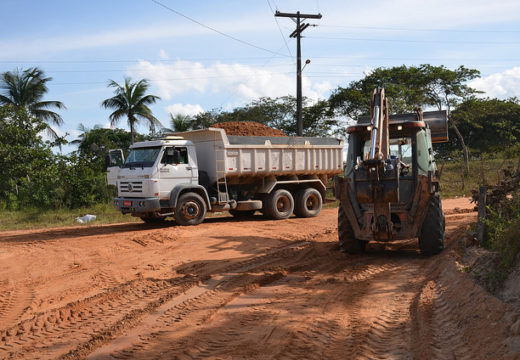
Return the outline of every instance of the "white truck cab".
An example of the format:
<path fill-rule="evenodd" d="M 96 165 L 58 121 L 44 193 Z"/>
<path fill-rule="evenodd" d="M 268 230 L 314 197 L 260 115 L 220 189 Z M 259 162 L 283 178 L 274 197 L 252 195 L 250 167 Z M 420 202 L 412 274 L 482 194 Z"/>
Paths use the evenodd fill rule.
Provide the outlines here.
<path fill-rule="evenodd" d="M 108 168 L 108 183 L 116 186 L 118 190 L 118 197 L 114 199 L 114 206 L 124 213 L 148 214 L 142 219 L 160 219 L 160 211 L 170 202 L 173 188 L 198 187 L 198 174 L 197 157 L 194 144 L 190 141 L 179 137 L 170 137 L 161 139 L 136 143 L 130 147 L 130 152 L 125 161 L 120 150 L 111 150 L 109 154 L 110 164 Z"/>

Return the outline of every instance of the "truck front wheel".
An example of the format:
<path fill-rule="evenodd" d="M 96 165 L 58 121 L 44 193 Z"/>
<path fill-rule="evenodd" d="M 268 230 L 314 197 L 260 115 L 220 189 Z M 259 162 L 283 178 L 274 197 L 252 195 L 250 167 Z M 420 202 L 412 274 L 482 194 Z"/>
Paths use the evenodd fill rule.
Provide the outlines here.
<path fill-rule="evenodd" d="M 319 191 L 313 188 L 307 188 L 296 191 L 294 212 L 296 216 L 305 218 L 308 217 L 313 217 L 317 216 L 320 212 L 322 207 L 322 197 Z"/>
<path fill-rule="evenodd" d="M 206 214 L 206 204 L 201 196 L 195 193 L 190 192 L 184 194 L 179 197 L 175 210 L 175 220 L 178 224 L 183 226 L 194 225 L 200 224 L 204 219 Z"/>
<path fill-rule="evenodd" d="M 294 207 L 294 200 L 290 192 L 286 190 L 282 189 L 278 189 L 270 194 L 265 201 L 263 213 L 268 217 L 273 219 L 278 220 L 289 218 L 293 211 Z"/>

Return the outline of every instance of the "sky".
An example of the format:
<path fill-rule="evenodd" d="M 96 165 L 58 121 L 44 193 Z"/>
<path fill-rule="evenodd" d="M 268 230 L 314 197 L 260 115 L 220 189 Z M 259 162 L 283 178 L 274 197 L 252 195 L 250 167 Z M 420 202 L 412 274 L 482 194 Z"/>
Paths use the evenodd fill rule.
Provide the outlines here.
<path fill-rule="evenodd" d="M 46 100 L 62 101 L 68 110 L 59 111 L 65 123 L 53 129 L 73 141 L 80 133 L 77 127 L 111 126 L 108 117 L 111 112 L 99 106 L 103 100 L 113 95 L 113 89 L 106 87 L 110 79 L 122 84 L 125 77 L 150 80 L 150 93 L 162 97 L 152 108 L 154 114 L 167 128 L 170 124 L 169 113 L 193 114 L 214 109 L 230 110 L 263 96 L 275 97 L 296 94 L 296 40 L 288 37 L 296 26 L 290 18 L 275 18 L 274 11 L 294 13 L 322 14 L 322 19 L 306 21 L 316 25 L 306 29 L 302 41 L 302 60 L 312 60 L 303 70 L 303 95 L 313 100 L 326 99 L 334 89 L 359 79 L 376 67 L 429 64 L 455 68 L 461 65 L 480 70 L 481 78 L 472 81 L 470 85 L 484 92 L 483 96 L 496 97 L 502 99 L 520 95 L 520 0 L 433 0 L 429 1 L 405 0 L 365 1 L 339 0 L 230 0 L 226 1 L 132 0 L 89 1 L 51 0 L 0 0 L 0 73 L 37 66 L 52 78 Z M 121 120 L 117 127 L 128 129 L 127 121 Z M 62 150 L 68 152 L 76 149 L 70 144 Z M 138 131 L 147 132 L 147 126 L 139 126 Z"/>

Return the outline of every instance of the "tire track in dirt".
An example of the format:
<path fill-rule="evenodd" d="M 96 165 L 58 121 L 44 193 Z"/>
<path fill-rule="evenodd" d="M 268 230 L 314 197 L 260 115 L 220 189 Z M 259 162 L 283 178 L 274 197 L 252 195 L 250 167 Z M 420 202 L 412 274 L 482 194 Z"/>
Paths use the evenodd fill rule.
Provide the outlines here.
<path fill-rule="evenodd" d="M 12 286 L 3 288 L 0 294 L 0 330 L 5 330 L 5 324 L 16 323 L 29 308 L 34 298 L 34 294 L 31 288 L 30 288 L 24 284 L 19 284 Z"/>
<path fill-rule="evenodd" d="M 90 354 L 89 358 L 95 359 L 112 357 L 119 358 L 132 358 L 139 356 L 137 352 L 147 349 L 147 345 L 153 342 L 172 327 L 176 327 L 176 332 L 181 333 L 184 323 L 193 324 L 199 326 L 206 322 L 218 311 L 228 303 L 240 295 L 271 283 L 285 276 L 288 272 L 279 268 L 289 268 L 295 265 L 302 266 L 301 258 L 314 259 L 309 255 L 312 251 L 312 244 L 307 241 L 297 241 L 291 244 L 280 246 L 277 250 L 271 249 L 266 254 L 225 266 L 221 269 L 221 273 L 165 303 L 153 313 L 144 317 L 139 325 L 125 335 L 118 338 Z M 206 349 L 202 352 L 210 351 Z"/>
<path fill-rule="evenodd" d="M 135 280 L 92 297 L 72 303 L 60 308 L 36 315 L 31 319 L 23 321 L 0 333 L 0 357 L 13 358 L 21 357 L 28 358 L 40 356 L 51 357 L 61 356 L 69 351 L 68 358 L 80 357 L 89 352 L 92 348 L 109 340 L 114 336 L 112 332 L 129 326 L 121 326 L 120 322 L 125 319 L 129 322 L 136 317 L 141 317 L 157 308 L 170 299 L 197 285 L 204 277 L 187 274 L 183 277 L 164 280 L 156 279 L 143 279 Z M 223 272 L 235 272 L 244 273 L 256 268 L 261 268 L 288 257 L 294 257 L 295 253 L 309 247 L 310 243 L 305 241 L 298 241 L 292 244 L 281 246 L 278 250 L 272 249 L 267 254 L 223 267 Z M 262 280 L 254 276 L 244 286 L 252 286 Z"/>

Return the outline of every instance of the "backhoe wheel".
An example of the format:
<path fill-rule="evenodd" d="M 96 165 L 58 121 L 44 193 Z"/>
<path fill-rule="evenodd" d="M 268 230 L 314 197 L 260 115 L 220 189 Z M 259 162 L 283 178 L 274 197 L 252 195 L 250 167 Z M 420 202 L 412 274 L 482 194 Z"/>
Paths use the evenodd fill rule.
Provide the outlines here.
<path fill-rule="evenodd" d="M 297 191 L 295 197 L 295 205 L 294 212 L 296 216 L 305 218 L 308 217 L 313 217 L 317 216 L 320 212 L 322 207 L 322 197 L 319 191 L 313 188 L 305 188 Z"/>
<path fill-rule="evenodd" d="M 165 217 L 141 217 L 141 220 L 148 224 L 156 224 L 165 222 Z"/>
<path fill-rule="evenodd" d="M 354 237 L 354 232 L 350 223 L 340 203 L 338 210 L 338 232 L 339 246 L 342 252 L 345 252 L 351 254 L 355 254 L 364 253 L 367 242 L 365 241 L 359 240 Z"/>
<path fill-rule="evenodd" d="M 289 218 L 293 211 L 294 207 L 294 200 L 290 192 L 286 190 L 282 189 L 278 189 L 267 196 L 264 204 L 265 208 L 263 210 L 266 216 L 273 219 L 278 220 Z"/>
<path fill-rule="evenodd" d="M 255 214 L 256 210 L 242 210 L 244 211 L 236 210 L 229 210 L 229 212 L 233 217 L 242 218 L 246 218 L 251 217 Z"/>
<path fill-rule="evenodd" d="M 193 192 L 189 192 L 182 195 L 178 198 L 177 204 L 175 210 L 175 219 L 176 223 L 183 226 L 194 225 L 200 224 L 204 220 L 206 213 L 206 204 L 201 196 Z"/>
<path fill-rule="evenodd" d="M 444 248 L 445 223 L 445 219 L 439 194 L 435 193 L 431 198 L 429 203 L 426 217 L 422 225 L 421 232 L 419 238 L 419 247 L 422 255 L 432 255 L 440 253 Z"/>

